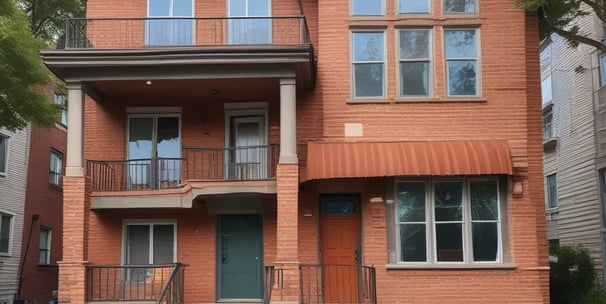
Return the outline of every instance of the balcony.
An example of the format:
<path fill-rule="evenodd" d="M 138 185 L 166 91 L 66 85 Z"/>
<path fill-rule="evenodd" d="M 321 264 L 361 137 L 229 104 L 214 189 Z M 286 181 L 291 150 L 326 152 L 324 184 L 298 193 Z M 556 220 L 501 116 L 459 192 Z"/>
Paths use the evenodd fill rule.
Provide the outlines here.
<path fill-rule="evenodd" d="M 173 189 L 180 188 L 186 183 L 198 181 L 246 181 L 274 179 L 279 156 L 278 145 L 267 145 L 265 146 L 235 147 L 230 148 L 212 147 L 184 147 L 181 151 L 182 158 L 161 158 L 108 161 L 92 160 L 87 160 L 87 174 L 91 180 L 93 191 L 127 191 Z"/>

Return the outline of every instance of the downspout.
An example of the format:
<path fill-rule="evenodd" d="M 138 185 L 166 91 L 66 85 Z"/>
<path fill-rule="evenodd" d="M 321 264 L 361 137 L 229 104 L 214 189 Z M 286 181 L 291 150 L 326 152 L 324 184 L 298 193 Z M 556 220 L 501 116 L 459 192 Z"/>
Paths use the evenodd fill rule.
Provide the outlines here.
<path fill-rule="evenodd" d="M 22 284 L 24 279 L 23 274 L 25 263 L 27 258 L 30 245 L 33 231 L 34 225 L 38 220 L 40 216 L 39 214 L 35 213 L 32 216 L 28 238 L 27 244 L 25 250 L 21 264 L 19 269 L 17 297 L 17 299 L 21 299 L 21 292 Z"/>

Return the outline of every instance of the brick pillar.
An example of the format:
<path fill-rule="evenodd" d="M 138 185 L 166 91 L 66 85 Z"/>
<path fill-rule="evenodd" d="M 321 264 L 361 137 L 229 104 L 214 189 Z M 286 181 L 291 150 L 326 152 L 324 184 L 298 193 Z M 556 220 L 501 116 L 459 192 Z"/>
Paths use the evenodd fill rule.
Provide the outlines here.
<path fill-rule="evenodd" d="M 299 280 L 298 237 L 298 185 L 299 169 L 297 164 L 281 164 L 277 166 L 277 254 L 275 264 L 276 269 L 282 269 L 283 275 L 282 290 L 274 293 L 272 299 L 274 303 L 298 303 L 299 299 Z"/>
<path fill-rule="evenodd" d="M 88 257 L 88 233 L 90 202 L 90 182 L 87 177 L 79 176 L 65 176 L 63 182 L 64 199 L 63 202 L 63 261 L 59 261 L 59 303 L 67 303 L 80 304 L 86 302 L 86 296 L 85 267 Z"/>

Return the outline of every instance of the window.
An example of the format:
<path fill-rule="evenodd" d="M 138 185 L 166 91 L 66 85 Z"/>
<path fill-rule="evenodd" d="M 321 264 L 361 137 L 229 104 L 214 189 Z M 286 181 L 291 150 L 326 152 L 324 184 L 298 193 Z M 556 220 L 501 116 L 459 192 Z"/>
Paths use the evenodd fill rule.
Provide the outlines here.
<path fill-rule="evenodd" d="M 63 155 L 59 152 L 53 149 L 51 151 L 50 161 L 49 182 L 50 183 L 54 185 L 61 186 L 62 184 L 62 169 L 63 167 L 62 163 Z"/>
<path fill-rule="evenodd" d="M 601 54 L 600 57 L 600 85 L 602 86 L 606 85 L 606 54 Z"/>
<path fill-rule="evenodd" d="M 501 200 L 499 194 L 499 185 L 496 178 L 477 178 L 443 179 L 436 178 L 410 181 L 397 181 L 395 185 L 397 241 L 398 262 L 403 263 L 417 262 L 426 263 L 436 263 L 449 262 L 463 263 L 502 262 L 501 237 Z"/>
<path fill-rule="evenodd" d="M 447 71 L 447 88 L 448 96 L 473 96 L 478 95 L 477 76 L 477 30 L 472 29 L 470 30 L 445 30 L 445 52 Z"/>
<path fill-rule="evenodd" d="M 384 32 L 352 32 L 352 56 L 353 62 L 352 66 L 353 76 L 353 93 L 355 98 L 364 98 L 383 97 L 385 94 L 385 84 L 384 80 L 385 76 Z"/>
<path fill-rule="evenodd" d="M 67 126 L 67 107 L 66 96 L 62 94 L 55 93 L 54 96 L 54 103 L 62 106 L 60 122 L 62 125 Z"/>
<path fill-rule="evenodd" d="M 176 248 L 175 243 L 175 224 L 146 223 L 127 224 L 126 229 L 125 245 L 126 253 L 126 264 L 144 265 L 149 264 L 165 264 L 174 263 L 175 252 Z"/>
<path fill-rule="evenodd" d="M 399 50 L 400 96 L 429 96 L 431 67 L 430 62 L 430 49 L 431 34 L 430 30 L 401 30 L 399 33 Z"/>
<path fill-rule="evenodd" d="M 428 13 L 429 11 L 429 1 L 427 0 L 399 0 L 399 12 L 402 13 Z"/>
<path fill-rule="evenodd" d="M 228 44 L 268 44 L 272 42 L 272 30 L 271 11 L 271 0 L 228 0 L 228 17 L 236 17 L 228 20 Z"/>
<path fill-rule="evenodd" d="M 146 22 L 146 45 L 191 45 L 193 42 L 193 20 L 189 19 L 193 16 L 193 0 L 148 0 L 148 17 L 153 18 Z"/>
<path fill-rule="evenodd" d="M 550 109 L 543 114 L 543 140 L 545 140 L 549 139 L 553 137 L 553 125 L 552 121 L 553 119 L 552 110 Z"/>
<path fill-rule="evenodd" d="M 384 15 L 383 8 L 384 10 L 383 0 L 351 0 L 351 14 L 354 15 L 370 15 L 368 16 Z"/>
<path fill-rule="evenodd" d="M 552 80 L 551 75 L 550 75 L 542 79 L 541 86 L 542 100 L 542 104 L 546 104 L 552 100 Z"/>
<path fill-rule="evenodd" d="M 7 172 L 8 158 L 8 153 L 9 137 L 5 135 L 0 133 L 0 176 L 5 176 Z"/>
<path fill-rule="evenodd" d="M 475 0 L 443 0 L 443 9 L 444 13 L 474 13 L 476 10 L 476 5 Z"/>
<path fill-rule="evenodd" d="M 547 209 L 551 209 L 556 208 L 558 207 L 557 188 L 557 183 L 556 174 L 552 174 L 547 176 L 546 177 L 546 189 L 545 193 Z"/>
<path fill-rule="evenodd" d="M 10 241 L 12 225 L 12 220 L 13 216 L 8 214 L 0 213 L 0 254 L 8 254 L 10 249 Z"/>
<path fill-rule="evenodd" d="M 47 228 L 40 228 L 39 252 L 39 259 L 38 263 L 46 265 L 46 264 L 50 264 L 51 234 L 51 229 Z"/>

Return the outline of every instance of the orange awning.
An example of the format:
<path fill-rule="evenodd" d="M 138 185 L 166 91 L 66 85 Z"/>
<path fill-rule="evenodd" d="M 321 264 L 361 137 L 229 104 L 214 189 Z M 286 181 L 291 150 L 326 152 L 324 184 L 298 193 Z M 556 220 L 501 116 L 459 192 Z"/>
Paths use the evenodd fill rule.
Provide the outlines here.
<path fill-rule="evenodd" d="M 458 140 L 456 141 L 411 141 L 389 142 L 312 142 L 308 143 L 306 174 L 305 180 L 339 178 L 392 176 L 447 175 L 512 174 L 512 163 L 507 140 Z"/>

